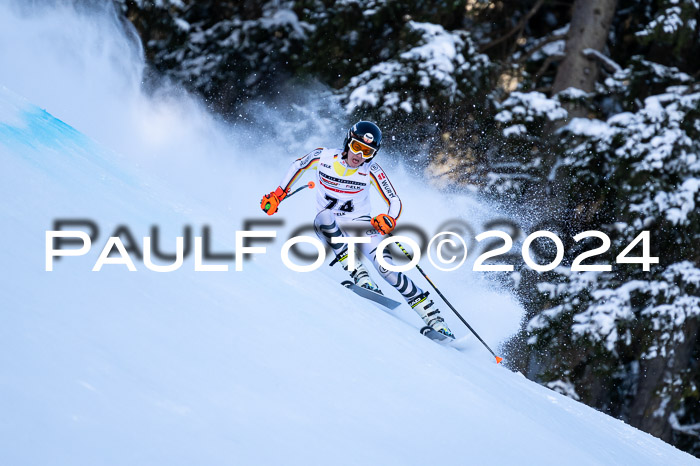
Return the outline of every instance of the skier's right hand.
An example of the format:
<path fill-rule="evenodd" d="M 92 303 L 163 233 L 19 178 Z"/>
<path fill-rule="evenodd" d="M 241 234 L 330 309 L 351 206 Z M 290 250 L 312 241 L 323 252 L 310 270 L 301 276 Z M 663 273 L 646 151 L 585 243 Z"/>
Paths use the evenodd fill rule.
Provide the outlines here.
<path fill-rule="evenodd" d="M 261 201 L 261 209 L 269 215 L 276 213 L 280 202 L 286 197 L 287 193 L 280 187 L 279 187 L 274 191 L 269 194 L 264 195 Z"/>

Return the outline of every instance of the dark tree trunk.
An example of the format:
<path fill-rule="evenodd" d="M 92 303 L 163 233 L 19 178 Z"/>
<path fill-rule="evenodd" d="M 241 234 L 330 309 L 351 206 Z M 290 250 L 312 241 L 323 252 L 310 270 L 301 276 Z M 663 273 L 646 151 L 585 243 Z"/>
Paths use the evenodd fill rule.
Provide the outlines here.
<path fill-rule="evenodd" d="M 558 68 L 552 88 L 552 93 L 555 94 L 571 87 L 580 89 L 586 92 L 593 91 L 598 77 L 600 64 L 596 59 L 583 55 L 586 48 L 601 52 L 605 46 L 618 0 L 575 0 L 571 12 L 571 20 L 566 42 L 565 56 Z M 569 200 L 566 196 L 566 181 L 562 179 L 563 173 L 558 172 L 549 174 L 549 179 L 554 180 L 548 187 L 547 192 L 552 195 L 550 209 L 552 218 L 570 219 L 571 215 L 567 208 Z M 568 103 L 564 105 L 568 113 L 568 118 L 552 123 L 547 130 L 553 134 L 573 117 L 587 117 L 586 107 Z M 591 203 L 584 212 L 579 213 L 578 218 L 588 218 L 595 210 L 595 205 Z M 547 162 L 550 169 L 556 170 L 557 166 L 556 154 L 552 153 Z M 572 228 L 578 228 L 567 220 Z"/>
<path fill-rule="evenodd" d="M 671 441 L 671 428 L 668 418 L 670 414 L 679 402 L 684 386 L 668 386 L 668 381 L 678 377 L 681 372 L 690 366 L 689 361 L 694 346 L 697 342 L 698 334 L 698 320 L 694 319 L 687 322 L 684 328 L 684 341 L 676 346 L 672 358 L 666 358 L 658 357 L 652 360 L 641 363 L 641 372 L 637 391 L 630 408 L 629 423 L 642 430 L 669 442 Z M 657 395 L 665 385 L 668 390 L 667 395 L 671 398 L 667 403 L 663 404 L 663 397 Z"/>
<path fill-rule="evenodd" d="M 583 51 L 587 49 L 602 50 L 606 43 L 609 30 L 618 0 L 576 0 L 572 9 L 572 17 L 566 43 L 565 57 L 559 66 L 552 89 L 552 93 L 557 93 L 570 87 L 574 87 L 587 92 L 594 90 L 594 86 L 598 76 L 599 66 L 598 62 L 583 55 Z"/>

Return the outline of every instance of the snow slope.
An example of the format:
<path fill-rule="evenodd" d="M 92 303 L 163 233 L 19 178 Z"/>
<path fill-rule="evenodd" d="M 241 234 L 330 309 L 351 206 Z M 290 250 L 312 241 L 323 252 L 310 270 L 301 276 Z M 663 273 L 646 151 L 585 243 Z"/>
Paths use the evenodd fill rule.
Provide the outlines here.
<path fill-rule="evenodd" d="M 0 465 L 163 464 L 430 464 L 439 456 L 457 464 L 697 464 L 697 460 L 659 440 L 500 367 L 474 339 L 467 336 L 458 349 L 440 346 L 417 334 L 418 318 L 405 308 L 390 316 L 336 285 L 339 273 L 326 267 L 305 275 L 285 269 L 278 256 L 282 238 L 314 213 L 309 192 L 285 203 L 279 217 L 286 222 L 267 254 L 245 263 L 243 272 L 212 272 L 195 273 L 191 255 L 178 272 L 156 274 L 136 260 L 137 272 L 128 272 L 124 266 L 108 265 L 100 272 L 90 272 L 107 237 L 119 225 L 127 225 L 137 239 L 149 235 L 150 225 L 159 225 L 163 250 L 171 251 L 184 225 L 192 225 L 197 236 L 205 224 L 212 226 L 215 252 L 234 251 L 234 234 L 246 219 L 264 219 L 257 204 L 261 194 L 275 187 L 296 147 L 282 133 L 256 143 L 246 131 L 225 129 L 187 96 L 145 96 L 132 81 L 142 63 L 124 38 L 109 28 L 113 19 L 106 13 L 80 14 L 61 8 L 28 15 L 5 6 L 0 7 L 0 45 L 13 41 L 14 49 L 0 48 L 0 86 L 0 107 L 0 210 L 2 221 L 0 267 Z M 490 288 L 481 278 L 467 272 L 441 274 L 426 268 L 493 349 L 517 328 L 521 312 L 513 300 Z M 88 256 L 57 260 L 53 273 L 44 271 L 45 232 L 57 218 L 90 218 L 100 226 L 100 234 Z M 386 154 L 386 164 L 406 206 L 403 221 L 425 224 L 429 231 L 452 215 L 444 195 L 415 184 L 409 172 Z M 452 196 L 465 217 L 482 222 L 490 218 L 489 209 L 464 196 Z M 339 129 L 331 124 L 327 133 L 311 135 L 332 145 Z M 459 338 L 468 335 L 455 319 L 447 316 Z M 275 150 L 282 153 L 280 157 L 256 155 Z M 93 54 L 120 58 L 100 61 Z M 73 50 L 70 61 L 58 55 Z M 84 42 L 102 47 L 73 47 Z M 82 73 L 72 74 L 77 62 Z"/>

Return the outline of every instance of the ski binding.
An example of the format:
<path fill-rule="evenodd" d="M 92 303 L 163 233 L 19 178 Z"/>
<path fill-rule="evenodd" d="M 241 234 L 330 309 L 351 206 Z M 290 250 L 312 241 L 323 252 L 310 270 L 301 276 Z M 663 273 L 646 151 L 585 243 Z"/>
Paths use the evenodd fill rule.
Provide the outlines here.
<path fill-rule="evenodd" d="M 388 309 L 392 310 L 400 306 L 400 303 L 389 298 L 379 293 L 370 290 L 365 288 L 360 287 L 348 280 L 341 283 L 345 287 L 362 297 L 372 301 Z"/>
<path fill-rule="evenodd" d="M 425 336 L 432 340 L 439 342 L 447 342 L 454 341 L 455 338 L 446 335 L 433 329 L 431 326 L 426 326 L 420 329 L 420 333 Z"/>

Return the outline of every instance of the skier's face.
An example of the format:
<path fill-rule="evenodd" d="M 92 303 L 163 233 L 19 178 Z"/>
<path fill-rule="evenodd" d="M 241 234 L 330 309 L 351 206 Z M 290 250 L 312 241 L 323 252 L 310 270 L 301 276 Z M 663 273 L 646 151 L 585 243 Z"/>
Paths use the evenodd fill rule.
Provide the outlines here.
<path fill-rule="evenodd" d="M 370 133 L 366 133 L 364 137 L 365 143 L 354 137 L 352 137 L 347 147 L 348 155 L 348 165 L 353 168 L 359 167 L 363 162 L 371 159 L 377 150 L 369 145 L 373 139 L 373 135 Z"/>
<path fill-rule="evenodd" d="M 360 154 L 353 153 L 352 151 L 348 151 L 347 162 L 348 166 L 352 168 L 356 168 L 360 166 L 365 160 L 360 152 Z"/>

